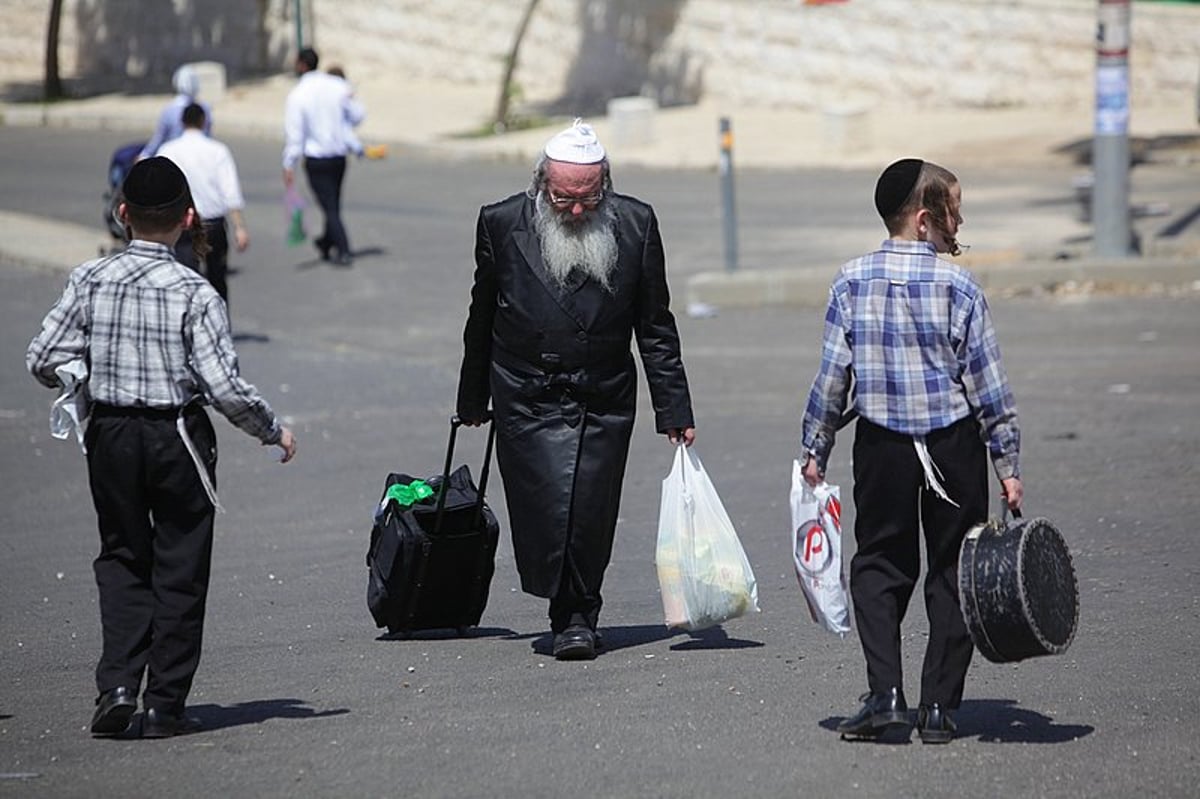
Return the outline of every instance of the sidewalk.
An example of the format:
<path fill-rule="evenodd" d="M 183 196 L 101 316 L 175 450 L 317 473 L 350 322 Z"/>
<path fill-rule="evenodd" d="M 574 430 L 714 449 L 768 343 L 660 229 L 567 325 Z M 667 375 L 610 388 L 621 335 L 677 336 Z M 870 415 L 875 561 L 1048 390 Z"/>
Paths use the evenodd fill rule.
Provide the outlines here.
<path fill-rule="evenodd" d="M 716 168 L 719 157 L 719 119 L 729 117 L 734 135 L 733 158 L 738 167 L 779 169 L 805 167 L 857 168 L 878 166 L 917 148 L 930 160 L 980 165 L 1033 164 L 1063 160 L 1056 148 L 1090 137 L 1093 121 L 1091 108 L 940 109 L 915 112 L 850 103 L 814 111 L 727 106 L 707 100 L 695 105 L 656 110 L 646 135 L 622 136 L 623 126 L 606 117 L 589 117 L 615 162 L 669 168 Z M 405 83 L 371 78 L 352 82 L 369 115 L 359 130 L 361 139 L 423 149 L 447 156 L 532 159 L 554 127 L 484 137 L 476 135 L 486 127 L 495 105 L 495 87 L 431 81 Z M 0 103 L 0 124 L 149 132 L 170 95 L 106 95 L 51 104 Z M 289 75 L 230 85 L 223 97 L 211 100 L 215 130 L 281 140 L 284 99 L 296 80 Z M 1130 136 L 1147 137 L 1198 133 L 1194 102 L 1182 94 L 1133 103 Z"/>
<path fill-rule="evenodd" d="M 648 126 L 629 136 L 630 125 L 606 117 L 590 118 L 615 163 L 665 168 L 716 169 L 720 159 L 718 125 L 724 115 L 732 121 L 734 165 L 737 169 L 874 168 L 918 150 L 926 158 L 949 165 L 970 163 L 973 167 L 1060 165 L 1071 162 L 1059 149 L 1089 138 L 1092 125 L 1091 109 L 955 109 L 914 113 L 849 105 L 815 111 L 727 108 L 710 101 L 693 106 L 656 110 Z M 455 159 L 503 159 L 531 163 L 553 127 L 493 136 L 472 135 L 484 129 L 495 103 L 494 87 L 367 78 L 353 83 L 369 114 L 358 134 L 365 143 L 384 143 L 433 157 Z M 963 261 L 993 285 L 1041 284 L 1068 279 L 1188 284 L 1200 277 L 1200 222 L 1169 242 L 1145 241 L 1143 257 L 1100 264 L 1085 256 L 1067 261 L 1045 261 L 1045 255 L 1018 251 L 973 254 Z M 53 104 L 0 104 L 0 124 L 149 132 L 169 95 L 135 96 L 107 95 Z M 284 75 L 230 86 L 223 97 L 211 100 L 216 131 L 281 140 L 283 106 L 295 78 Z M 0 214 L 0 237 L 5 255 L 27 263 L 72 264 L 81 252 L 105 242 L 99 232 Z M 731 305 L 789 302 L 812 289 L 802 269 L 696 276 L 688 289 L 689 302 Z M 1131 137 L 1164 137 L 1197 134 L 1194 105 L 1181 96 L 1133 105 Z M 1200 172 L 1200 147 L 1179 152 L 1180 166 Z M 31 224 L 55 225 L 54 235 L 9 235 L 15 225 L 28 231 Z"/>

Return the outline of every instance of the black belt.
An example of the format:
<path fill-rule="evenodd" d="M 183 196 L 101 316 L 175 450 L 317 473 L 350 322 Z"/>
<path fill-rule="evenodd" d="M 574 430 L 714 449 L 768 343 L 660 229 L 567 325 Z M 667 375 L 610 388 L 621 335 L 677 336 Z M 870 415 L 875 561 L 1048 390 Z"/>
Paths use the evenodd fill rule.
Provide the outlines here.
<path fill-rule="evenodd" d="M 628 348 L 621 350 L 613 349 L 607 353 L 592 352 L 588 358 L 568 357 L 564 359 L 561 353 L 551 352 L 521 353 L 506 349 L 493 343 L 492 358 L 494 362 L 507 368 L 525 372 L 531 371 L 547 374 L 572 373 L 583 371 L 598 376 L 624 371 L 628 366 L 631 354 Z"/>
<path fill-rule="evenodd" d="M 174 420 L 181 414 L 201 410 L 201 405 L 194 403 L 180 407 L 157 408 L 140 406 L 116 406 L 103 403 L 93 403 L 90 410 L 90 414 L 93 418 L 102 417 L 117 417 Z"/>

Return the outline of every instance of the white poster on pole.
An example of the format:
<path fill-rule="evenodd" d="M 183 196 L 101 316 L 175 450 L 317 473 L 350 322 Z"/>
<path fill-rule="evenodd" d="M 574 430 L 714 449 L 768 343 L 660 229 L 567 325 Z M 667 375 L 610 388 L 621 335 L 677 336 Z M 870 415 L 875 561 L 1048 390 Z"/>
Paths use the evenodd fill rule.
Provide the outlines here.
<path fill-rule="evenodd" d="M 1096 76 L 1096 102 L 1095 135 L 1127 135 L 1130 115 L 1129 106 L 1129 70 L 1127 65 L 1119 66 L 1098 66 Z"/>

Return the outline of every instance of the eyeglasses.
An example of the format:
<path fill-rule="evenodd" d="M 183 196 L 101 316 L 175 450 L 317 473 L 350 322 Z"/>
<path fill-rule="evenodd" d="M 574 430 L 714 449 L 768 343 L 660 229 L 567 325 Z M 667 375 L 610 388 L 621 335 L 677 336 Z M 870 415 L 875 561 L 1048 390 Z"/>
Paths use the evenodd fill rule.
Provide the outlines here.
<path fill-rule="evenodd" d="M 603 191 L 592 195 L 581 197 L 558 196 L 552 191 L 547 190 L 547 195 L 548 201 L 555 207 L 560 209 L 573 207 L 576 203 L 585 207 L 593 207 L 599 204 L 603 200 L 604 196 Z"/>

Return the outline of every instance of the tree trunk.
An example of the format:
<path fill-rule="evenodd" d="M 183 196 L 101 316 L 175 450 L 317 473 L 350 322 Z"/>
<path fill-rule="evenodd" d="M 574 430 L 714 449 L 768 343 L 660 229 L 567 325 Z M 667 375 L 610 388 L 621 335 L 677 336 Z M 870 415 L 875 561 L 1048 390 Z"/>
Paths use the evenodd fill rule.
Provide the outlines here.
<path fill-rule="evenodd" d="M 49 100 L 59 99 L 63 97 L 63 89 L 59 71 L 59 64 L 58 57 L 60 22 L 62 9 L 62 0 L 51 0 L 46 42 L 44 88 L 44 99 Z"/>
<path fill-rule="evenodd" d="M 493 123 L 493 129 L 497 132 L 501 132 L 507 127 L 509 120 L 509 104 L 512 94 L 512 78 L 515 71 L 521 44 L 534 11 L 540 0 L 529 0 L 515 35 L 512 46 L 506 61 L 504 74 L 501 82 L 495 117 Z"/>

